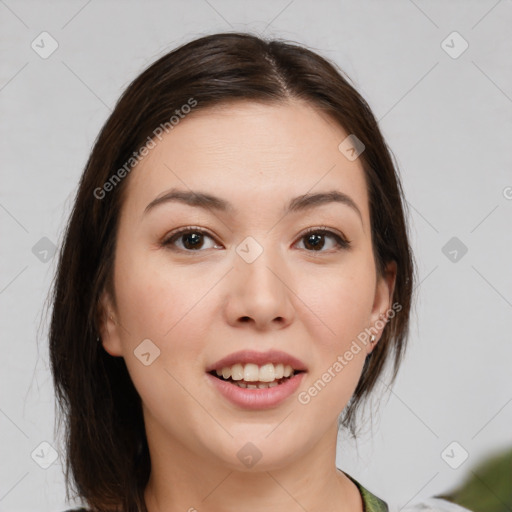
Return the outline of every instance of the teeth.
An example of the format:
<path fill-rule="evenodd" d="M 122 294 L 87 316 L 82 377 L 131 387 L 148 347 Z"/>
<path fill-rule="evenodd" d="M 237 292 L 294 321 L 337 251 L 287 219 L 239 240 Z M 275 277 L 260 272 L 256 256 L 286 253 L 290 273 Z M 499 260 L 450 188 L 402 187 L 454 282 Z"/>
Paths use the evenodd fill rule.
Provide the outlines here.
<path fill-rule="evenodd" d="M 225 379 L 231 378 L 235 381 L 256 382 L 266 382 L 271 383 L 284 377 L 291 377 L 294 373 L 293 368 L 289 365 L 267 363 L 267 364 L 260 366 L 250 363 L 244 365 L 237 363 L 230 367 L 225 367 L 216 370 L 216 374 L 220 377 L 221 376 Z"/>
<path fill-rule="evenodd" d="M 242 364 L 236 364 L 231 367 L 231 376 L 233 380 L 243 380 L 244 374 L 244 368 Z"/>
<path fill-rule="evenodd" d="M 279 385 L 278 382 L 262 383 L 258 384 L 260 385 L 248 384 L 243 381 L 236 381 L 235 383 L 238 387 L 245 388 L 255 389 L 257 388 L 262 389 L 274 387 Z"/>
<path fill-rule="evenodd" d="M 264 365 L 259 368 L 258 378 L 255 380 L 259 380 L 261 382 L 271 382 L 275 380 L 275 372 L 274 365 L 270 363 Z M 258 371 L 258 368 L 255 364 L 256 367 L 256 371 Z"/>
<path fill-rule="evenodd" d="M 259 369 L 258 365 L 250 363 L 245 365 L 244 370 L 243 380 L 247 381 L 248 382 L 255 382 L 259 380 Z"/>

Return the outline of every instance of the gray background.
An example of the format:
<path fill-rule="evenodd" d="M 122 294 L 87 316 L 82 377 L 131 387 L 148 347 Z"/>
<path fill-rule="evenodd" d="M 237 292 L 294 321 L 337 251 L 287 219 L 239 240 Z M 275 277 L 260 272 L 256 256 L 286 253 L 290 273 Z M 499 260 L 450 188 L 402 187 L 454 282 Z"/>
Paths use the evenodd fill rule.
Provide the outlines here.
<path fill-rule="evenodd" d="M 61 458 L 45 469 L 35 462 L 52 458 L 45 441 L 61 451 L 54 434 L 54 397 L 49 368 L 43 306 L 56 265 L 50 248 L 60 243 L 79 177 L 95 138 L 123 89 L 144 67 L 169 50 L 196 37 L 219 31 L 241 30 L 289 39 L 307 45 L 343 67 L 371 106 L 399 166 L 410 211 L 411 235 L 420 277 L 408 355 L 395 387 L 384 397 L 374 399 L 377 412 L 356 445 L 340 436 L 337 464 L 390 504 L 390 511 L 447 490 L 463 481 L 484 457 L 512 444 L 511 327 L 512 287 L 511 257 L 512 167 L 510 147 L 512 138 L 512 1 L 316 1 L 286 0 L 273 2 L 205 0 L 167 2 L 119 1 L 0 1 L 1 67 L 0 71 L 1 239 L 0 302 L 2 319 L 0 409 L 0 511 L 62 511 L 65 507 Z M 45 30 L 58 42 L 58 49 L 45 60 L 31 48 L 31 42 L 51 49 L 48 36 L 38 36 Z M 463 41 L 450 33 L 456 30 L 470 46 L 459 56 Z M 470 457 L 456 469 L 449 466 L 461 463 L 465 449 Z M 443 248 L 453 236 L 459 246 Z M 465 256 L 460 251 L 460 243 L 468 247 Z M 457 261 L 448 252 L 457 249 Z M 459 445 L 444 451 L 455 440 Z"/>

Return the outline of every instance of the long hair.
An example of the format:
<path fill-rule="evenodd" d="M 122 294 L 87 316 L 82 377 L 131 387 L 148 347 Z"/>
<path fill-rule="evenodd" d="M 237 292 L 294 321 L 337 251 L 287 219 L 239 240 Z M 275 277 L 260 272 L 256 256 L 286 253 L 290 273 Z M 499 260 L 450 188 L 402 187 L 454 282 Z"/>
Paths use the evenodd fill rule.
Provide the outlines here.
<path fill-rule="evenodd" d="M 164 55 L 146 69 L 127 87 L 100 132 L 82 174 L 72 212 L 65 233 L 51 295 L 52 312 L 49 336 L 50 362 L 60 415 L 59 424 L 65 428 L 67 494 L 71 486 L 93 511 L 146 511 L 143 495 L 150 473 L 150 461 L 140 398 L 132 382 L 123 358 L 110 356 L 97 341 L 99 329 L 99 299 L 104 290 L 112 292 L 113 265 L 119 216 L 128 177 L 115 181 L 115 177 L 138 149 L 155 137 L 155 129 L 169 121 L 178 109 L 192 98 L 197 102 L 194 111 L 234 100 L 258 101 L 274 104 L 300 99 L 327 114 L 349 134 L 353 134 L 366 146 L 360 157 L 368 190 L 372 243 L 377 274 L 381 276 L 387 262 L 396 261 L 397 273 L 392 301 L 400 304 L 401 310 L 385 326 L 380 341 L 365 361 L 361 377 L 350 401 L 339 419 L 341 424 L 354 434 L 357 408 L 374 387 L 389 358 L 394 382 L 406 346 L 413 285 L 413 259 L 409 244 L 402 187 L 389 151 L 370 108 L 339 68 L 314 52 L 299 45 L 278 40 L 265 40 L 247 33 L 220 33 L 196 39 Z M 103 187 L 108 181 L 111 185 L 107 194 Z"/>

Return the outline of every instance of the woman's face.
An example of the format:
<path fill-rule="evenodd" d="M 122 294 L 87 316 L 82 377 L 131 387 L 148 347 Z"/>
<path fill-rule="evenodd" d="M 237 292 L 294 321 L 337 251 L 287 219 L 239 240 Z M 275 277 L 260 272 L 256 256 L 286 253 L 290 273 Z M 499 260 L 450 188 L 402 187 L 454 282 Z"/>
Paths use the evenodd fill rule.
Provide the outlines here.
<path fill-rule="evenodd" d="M 301 102 L 270 106 L 251 102 L 240 102 L 195 112 L 175 126 L 130 173 L 119 225 L 114 270 L 115 304 L 106 293 L 101 304 L 112 317 L 102 325 L 103 346 L 113 356 L 122 356 L 142 401 L 150 449 L 157 446 L 236 470 L 248 469 L 256 460 L 258 469 L 269 469 L 296 462 L 328 441 L 330 448 L 336 433 L 336 420 L 356 388 L 365 358 L 374 347 L 354 340 L 389 309 L 395 272 L 377 280 L 372 250 L 368 198 L 361 161 L 348 159 L 337 147 L 349 135 L 330 119 Z M 256 357 L 268 351 L 278 351 L 296 359 L 291 366 L 305 371 L 284 382 L 261 390 L 219 380 L 208 371 L 225 365 L 215 363 L 239 351 L 254 352 L 236 356 L 227 366 L 238 380 L 242 375 L 250 382 L 275 379 L 285 361 L 275 354 Z M 316 199 L 306 203 L 303 199 L 337 191 L 339 200 Z M 194 205 L 194 193 L 207 194 L 219 199 Z M 172 191 L 193 197 L 188 202 L 163 198 Z M 189 227 L 188 233 L 173 236 L 178 229 Z"/>

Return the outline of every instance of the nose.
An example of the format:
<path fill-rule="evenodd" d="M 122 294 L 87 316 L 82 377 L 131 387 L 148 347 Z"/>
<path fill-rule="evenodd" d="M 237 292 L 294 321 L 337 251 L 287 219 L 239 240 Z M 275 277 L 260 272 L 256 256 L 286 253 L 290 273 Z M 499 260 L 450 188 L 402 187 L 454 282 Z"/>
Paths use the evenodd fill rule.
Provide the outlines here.
<path fill-rule="evenodd" d="M 264 249 L 258 257 L 250 263 L 238 255 L 235 256 L 234 269 L 230 272 L 227 292 L 228 298 L 225 312 L 229 324 L 238 328 L 243 324 L 248 324 L 259 331 L 272 330 L 285 328 L 293 322 L 295 311 L 293 304 L 293 287 L 292 280 L 284 264 L 276 252 Z"/>

